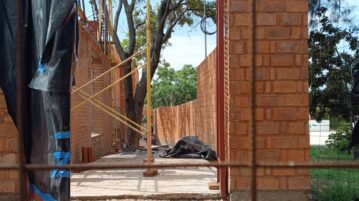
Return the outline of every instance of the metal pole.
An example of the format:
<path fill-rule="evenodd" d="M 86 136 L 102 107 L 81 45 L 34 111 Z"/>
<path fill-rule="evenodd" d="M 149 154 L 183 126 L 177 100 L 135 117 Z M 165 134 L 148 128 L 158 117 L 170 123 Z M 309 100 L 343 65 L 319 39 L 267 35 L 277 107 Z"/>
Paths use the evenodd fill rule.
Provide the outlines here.
<path fill-rule="evenodd" d="M 205 47 L 205 58 L 207 58 L 207 36 L 206 31 L 207 29 L 206 16 L 207 18 L 206 13 L 206 3 L 207 1 L 205 0 L 204 3 L 204 19 L 203 17 L 204 21 L 204 28 L 205 30 L 204 35 L 204 39 L 205 45 L 204 43 Z"/>
<path fill-rule="evenodd" d="M 224 119 L 224 95 L 225 97 L 224 90 L 224 1 L 220 0 L 217 0 L 217 48 L 216 52 L 217 62 L 217 146 L 219 163 L 225 161 L 225 152 Z M 227 197 L 227 175 L 226 177 L 227 169 L 225 168 L 219 168 L 217 172 L 217 176 L 220 187 L 221 197 L 223 198 Z"/>
<path fill-rule="evenodd" d="M 18 150 L 19 176 L 20 196 L 20 200 L 27 200 L 27 182 L 25 164 L 24 139 L 25 129 L 25 111 L 26 107 L 25 96 L 26 92 L 25 75 L 25 48 L 24 21 L 24 9 L 23 0 L 17 0 L 16 3 L 16 124 L 18 132 Z"/>
<path fill-rule="evenodd" d="M 151 23 L 150 19 L 151 17 L 150 4 L 150 0 L 147 0 L 146 9 L 147 16 L 146 21 L 146 57 L 147 67 L 146 71 L 147 91 L 146 99 L 147 101 L 146 106 L 147 112 L 146 117 L 147 115 L 147 120 L 146 124 L 147 128 L 147 157 L 146 162 L 149 163 L 153 163 L 154 159 L 152 155 L 152 123 L 151 119 L 152 111 L 151 87 Z M 157 170 L 153 169 L 148 169 L 142 174 L 145 176 L 153 176 L 157 175 Z"/>

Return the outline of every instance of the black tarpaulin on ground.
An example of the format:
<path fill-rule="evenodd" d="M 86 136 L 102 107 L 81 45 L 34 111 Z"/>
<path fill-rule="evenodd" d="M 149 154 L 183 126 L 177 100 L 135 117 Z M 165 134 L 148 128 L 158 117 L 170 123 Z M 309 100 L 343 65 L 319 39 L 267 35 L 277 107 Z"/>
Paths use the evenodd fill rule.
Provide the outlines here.
<path fill-rule="evenodd" d="M 25 135 L 26 162 L 30 163 L 53 164 L 62 165 L 70 163 L 71 154 L 70 149 L 70 90 L 72 79 L 72 68 L 77 41 L 77 13 L 76 0 L 24 0 L 25 7 L 24 12 L 25 23 L 24 28 L 27 49 L 26 62 L 28 66 L 27 82 L 28 86 L 26 94 L 27 106 L 27 121 L 28 128 Z M 4 92 L 10 116 L 15 120 L 16 93 L 15 57 L 16 53 L 15 44 L 15 0 L 0 0 L 0 44 L 1 48 L 0 63 L 0 86 Z M 64 201 L 70 200 L 70 172 L 66 170 L 52 170 L 44 171 L 29 172 L 29 186 L 32 199 L 48 201 L 57 200 Z"/>
<path fill-rule="evenodd" d="M 198 136 L 186 136 L 181 139 L 171 148 L 166 150 L 161 157 L 185 158 L 199 158 L 209 160 L 217 160 L 216 153 L 216 152 L 209 147 L 209 145 L 204 144 L 201 140 L 196 137 Z"/>

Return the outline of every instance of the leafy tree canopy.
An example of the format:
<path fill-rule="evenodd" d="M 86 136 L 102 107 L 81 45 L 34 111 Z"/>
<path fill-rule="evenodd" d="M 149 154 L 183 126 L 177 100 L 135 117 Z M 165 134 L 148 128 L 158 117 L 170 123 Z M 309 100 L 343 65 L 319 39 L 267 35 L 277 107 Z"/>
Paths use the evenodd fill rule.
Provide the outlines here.
<path fill-rule="evenodd" d="M 196 89 L 197 75 L 197 69 L 191 65 L 186 65 L 181 69 L 176 71 L 175 69 L 170 67 L 169 63 L 165 63 L 157 69 L 157 75 L 158 77 L 153 80 L 153 89 L 152 93 L 153 97 L 152 104 L 154 108 L 165 106 L 172 106 L 181 104 L 195 99 L 197 91 Z"/>
<path fill-rule="evenodd" d="M 329 16 L 327 7 L 321 7 L 316 10 L 315 16 L 318 20 L 318 29 L 310 30 L 309 41 L 309 75 L 310 97 L 310 115 L 318 120 L 331 117 L 332 116 L 339 117 L 349 120 L 351 108 L 350 102 L 351 80 L 351 72 L 350 67 L 355 58 L 358 56 L 359 51 L 357 50 L 358 46 L 357 29 L 354 27 L 336 26 L 333 19 Z"/>

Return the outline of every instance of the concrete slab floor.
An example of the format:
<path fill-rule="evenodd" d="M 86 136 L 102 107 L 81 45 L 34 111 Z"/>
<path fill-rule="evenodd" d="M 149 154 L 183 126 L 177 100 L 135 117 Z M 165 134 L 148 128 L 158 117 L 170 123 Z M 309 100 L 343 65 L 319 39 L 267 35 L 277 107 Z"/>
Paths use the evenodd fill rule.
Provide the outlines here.
<path fill-rule="evenodd" d="M 143 170 L 134 169 L 132 170 L 96 170 L 86 171 L 79 173 L 73 173 L 71 177 L 71 196 L 73 200 L 129 200 L 133 199 L 154 200 L 217 200 L 220 196 L 218 190 L 208 190 L 208 182 L 216 182 L 216 168 L 186 168 L 164 169 L 158 170 L 158 175 L 154 177 L 142 177 Z M 119 163 L 136 162 L 141 163 L 145 157 L 145 152 L 141 153 L 120 153 L 106 156 L 93 163 Z M 189 163 L 194 162 L 209 163 L 201 159 L 185 159 L 159 158 L 155 152 L 155 163 L 180 163 L 184 162 Z"/>

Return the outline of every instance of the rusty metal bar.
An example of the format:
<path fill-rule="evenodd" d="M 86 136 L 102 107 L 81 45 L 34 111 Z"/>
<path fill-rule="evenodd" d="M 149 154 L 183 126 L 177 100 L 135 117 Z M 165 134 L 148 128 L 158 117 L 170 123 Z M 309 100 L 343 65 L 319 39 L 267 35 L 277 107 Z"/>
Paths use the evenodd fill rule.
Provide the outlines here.
<path fill-rule="evenodd" d="M 224 1 L 217 0 L 217 50 L 216 54 L 217 68 L 217 79 L 216 83 L 217 87 L 217 118 L 217 142 L 218 158 L 219 162 L 225 161 L 225 144 L 224 139 L 225 141 L 224 130 L 225 132 L 224 125 L 224 96 L 225 98 L 224 89 Z M 219 168 L 217 172 L 217 176 L 220 188 L 221 197 L 223 198 L 227 197 L 227 175 L 226 177 L 227 169 L 225 168 Z"/>
<path fill-rule="evenodd" d="M 19 169 L 20 200 L 27 200 L 27 183 L 25 163 L 24 134 L 25 136 L 26 126 L 26 92 L 25 73 L 26 66 L 25 62 L 26 56 L 26 44 L 24 30 L 24 7 L 23 0 L 17 0 L 16 3 L 16 125 L 18 132 L 18 157 Z"/>
<path fill-rule="evenodd" d="M 250 30 L 249 39 L 249 50 L 250 62 L 249 60 L 251 83 L 250 87 L 251 113 L 250 126 L 251 134 L 251 190 L 251 201 L 257 201 L 257 177 L 256 146 L 256 48 L 255 44 L 256 40 L 256 1 L 254 0 L 248 1 L 250 10 L 249 25 L 249 32 Z"/>
<path fill-rule="evenodd" d="M 60 166 L 55 165 L 39 164 L 26 164 L 25 167 L 28 170 L 39 170 L 62 169 L 79 170 L 84 169 L 88 170 L 95 169 L 127 169 L 161 168 L 186 167 L 228 167 L 247 168 L 251 168 L 253 164 L 248 164 L 241 162 L 211 162 L 207 163 L 154 163 L 150 164 L 146 163 L 102 163 L 94 164 L 96 163 L 84 164 L 72 164 Z M 308 162 L 268 163 L 256 163 L 257 168 L 290 168 L 305 169 L 309 168 L 324 169 L 359 169 L 359 162 L 342 162 L 333 161 L 329 162 Z M 0 164 L 0 170 L 14 170 L 20 169 L 20 165 L 12 165 Z"/>

